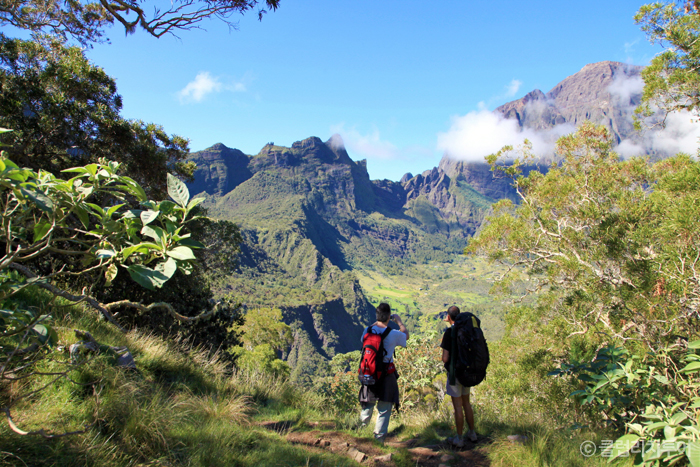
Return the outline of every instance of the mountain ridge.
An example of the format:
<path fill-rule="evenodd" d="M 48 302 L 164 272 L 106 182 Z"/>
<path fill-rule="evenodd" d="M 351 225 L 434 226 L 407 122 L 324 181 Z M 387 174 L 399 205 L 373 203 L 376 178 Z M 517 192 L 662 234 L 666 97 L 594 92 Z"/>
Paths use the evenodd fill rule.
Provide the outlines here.
<path fill-rule="evenodd" d="M 432 262 L 449 265 L 462 251 L 496 200 L 507 198 L 518 203 L 518 196 L 507 178 L 499 178 L 485 162 L 468 162 L 443 157 L 438 166 L 416 175 L 407 173 L 398 181 L 370 179 L 365 161 L 352 161 L 339 134 L 324 141 L 317 137 L 306 138 L 286 147 L 268 143 L 255 155 L 248 155 L 219 143 L 190 156 L 197 165 L 194 182 L 189 185 L 191 192 L 208 195 L 205 204 L 211 215 L 237 222 L 245 236 L 238 276 L 220 284 L 218 294 L 235 296 L 249 310 L 257 306 L 281 307 L 285 321 L 293 327 L 296 341 L 286 355 L 294 368 L 296 362 L 331 358 L 334 354 L 360 348 L 357 336 L 363 327 L 374 320 L 372 304 L 359 283 L 359 277 L 387 277 L 409 273 L 415 266 Z M 494 110 L 504 118 L 515 118 L 522 129 L 548 130 L 558 125 L 574 125 L 586 116 L 609 126 L 618 141 L 633 138 L 629 112 L 639 96 L 634 91 L 640 70 L 613 61 L 587 65 L 578 73 L 563 80 L 547 94 L 537 89 Z M 429 306 L 443 306 L 451 299 L 442 296 Z M 538 167 L 525 167 L 525 173 Z M 406 305 L 406 313 L 413 309 Z"/>

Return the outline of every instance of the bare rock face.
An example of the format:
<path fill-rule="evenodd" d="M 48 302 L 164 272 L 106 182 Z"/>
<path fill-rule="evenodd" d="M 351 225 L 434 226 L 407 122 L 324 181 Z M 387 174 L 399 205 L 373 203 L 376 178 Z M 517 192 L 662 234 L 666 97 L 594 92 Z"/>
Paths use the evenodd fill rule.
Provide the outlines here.
<path fill-rule="evenodd" d="M 521 127 L 538 130 L 550 129 L 556 125 L 567 124 L 575 126 L 586 120 L 606 126 L 618 143 L 622 140 L 635 137 L 631 116 L 633 110 L 640 102 L 642 85 L 641 74 L 642 67 L 629 65 L 618 62 L 605 61 L 586 65 L 577 73 L 566 78 L 546 94 L 539 90 L 535 90 L 520 99 L 505 104 L 494 110 L 507 118 L 516 119 Z"/>
<path fill-rule="evenodd" d="M 643 83 L 641 76 L 642 67 L 629 65 L 618 62 L 605 61 L 586 65 L 579 72 L 564 79 L 546 94 L 537 89 L 518 99 L 498 107 L 493 111 L 508 119 L 516 120 L 520 128 L 538 131 L 546 131 L 559 127 L 552 134 L 570 133 L 582 122 L 588 120 L 608 127 L 616 144 L 626 139 L 639 144 L 642 137 L 634 130 L 632 117 L 634 109 L 640 102 Z M 454 160 L 444 156 L 437 168 L 454 180 L 463 180 L 479 193 L 494 200 L 506 198 L 518 202 L 517 194 L 511 185 L 511 180 L 491 171 L 486 163 Z M 525 167 L 525 174 L 537 167 Z M 538 170 L 547 170 L 541 166 Z"/>
<path fill-rule="evenodd" d="M 200 193 L 205 192 L 209 194 L 223 195 L 229 192 L 252 176 L 249 166 L 250 158 L 238 149 L 231 149 L 220 143 L 205 150 L 193 154 L 189 159 L 198 165 L 194 175 L 195 181 L 188 186 L 192 193 Z"/>

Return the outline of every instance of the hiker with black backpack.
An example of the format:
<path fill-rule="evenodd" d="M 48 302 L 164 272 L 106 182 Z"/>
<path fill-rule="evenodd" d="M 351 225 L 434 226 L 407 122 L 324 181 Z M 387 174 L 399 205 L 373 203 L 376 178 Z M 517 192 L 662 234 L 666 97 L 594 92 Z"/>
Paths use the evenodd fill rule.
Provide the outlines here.
<path fill-rule="evenodd" d="M 445 321 L 449 323 L 450 327 L 446 329 L 441 342 L 442 354 L 442 360 L 448 373 L 447 378 L 446 393 L 451 396 L 455 417 L 457 436 L 448 438 L 448 442 L 459 448 L 465 446 L 462 436 L 465 418 L 469 429 L 465 437 L 470 441 L 477 442 L 477 436 L 474 430 L 474 418 L 473 411 L 470 401 L 470 388 L 478 384 L 485 378 L 487 366 L 489 362 L 488 348 L 480 326 L 480 320 L 471 313 L 460 313 L 460 309 L 456 306 L 450 306 L 445 315 Z"/>
<path fill-rule="evenodd" d="M 366 426 L 370 420 L 376 404 L 378 412 L 374 433 L 375 440 L 383 441 L 387 434 L 391 412 L 394 406 L 399 407 L 399 392 L 397 380 L 398 376 L 394 364 L 393 358 L 394 350 L 397 346 L 406 347 L 409 332 L 398 314 L 391 314 L 391 307 L 386 303 L 380 303 L 376 310 L 376 323 L 366 328 L 361 337 L 363 347 L 361 356 L 358 376 L 362 385 L 360 389 L 359 398 L 362 408 L 360 417 L 362 425 Z M 399 330 L 391 329 L 389 325 L 390 320 L 398 324 Z"/>

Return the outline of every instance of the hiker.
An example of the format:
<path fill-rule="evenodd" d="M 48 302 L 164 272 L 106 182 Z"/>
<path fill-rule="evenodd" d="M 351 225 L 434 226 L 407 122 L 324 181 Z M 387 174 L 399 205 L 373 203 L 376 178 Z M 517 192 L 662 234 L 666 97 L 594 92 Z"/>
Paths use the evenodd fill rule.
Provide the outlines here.
<path fill-rule="evenodd" d="M 462 437 L 465 417 L 469 428 L 466 438 L 473 442 L 477 442 L 477 436 L 474 430 L 474 420 L 473 411 L 470 401 L 470 388 L 463 386 L 455 377 L 454 386 L 450 384 L 449 366 L 451 357 L 450 352 L 452 344 L 452 331 L 456 318 L 460 313 L 460 309 L 456 306 L 451 306 L 448 309 L 444 320 L 450 324 L 443 335 L 442 341 L 440 346 L 442 349 L 442 360 L 448 370 L 448 374 L 446 384 L 446 393 L 451 396 L 454 412 L 457 432 L 457 436 L 449 438 L 447 441 L 459 448 L 465 446 Z"/>
<path fill-rule="evenodd" d="M 383 346 L 386 352 L 383 358 L 386 370 L 385 374 L 381 376 L 375 384 L 361 387 L 360 400 L 362 408 L 360 417 L 362 426 L 366 426 L 371 418 L 376 404 L 378 413 L 374 431 L 375 440 L 383 441 L 387 433 L 391 413 L 393 405 L 399 406 L 399 391 L 397 381 L 397 375 L 393 363 L 394 350 L 396 346 L 406 347 L 406 343 L 409 336 L 409 332 L 398 314 L 391 314 L 391 307 L 386 303 L 380 303 L 376 310 L 376 322 L 365 330 L 360 340 L 364 342 L 365 335 L 371 329 L 376 334 L 383 334 L 389 326 L 389 320 L 393 321 L 399 326 L 399 330 L 391 329 L 382 340 Z"/>

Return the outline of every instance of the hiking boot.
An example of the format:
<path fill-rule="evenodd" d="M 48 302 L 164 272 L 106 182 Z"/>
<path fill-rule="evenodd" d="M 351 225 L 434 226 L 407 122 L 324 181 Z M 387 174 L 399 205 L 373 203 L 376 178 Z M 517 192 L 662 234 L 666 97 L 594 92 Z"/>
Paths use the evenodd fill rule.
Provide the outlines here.
<path fill-rule="evenodd" d="M 447 439 L 447 442 L 458 448 L 460 448 L 464 447 L 464 443 L 460 436 L 456 435 L 458 436 L 454 436 Z"/>
<path fill-rule="evenodd" d="M 386 434 L 382 434 L 374 433 L 374 438 L 375 440 L 380 442 L 383 443 L 385 442 Z"/>
<path fill-rule="evenodd" d="M 478 442 L 477 441 L 477 435 L 474 430 L 469 430 L 466 435 L 466 438 L 470 441 L 474 443 Z"/>

